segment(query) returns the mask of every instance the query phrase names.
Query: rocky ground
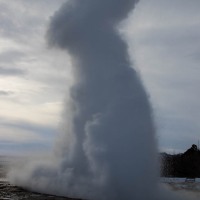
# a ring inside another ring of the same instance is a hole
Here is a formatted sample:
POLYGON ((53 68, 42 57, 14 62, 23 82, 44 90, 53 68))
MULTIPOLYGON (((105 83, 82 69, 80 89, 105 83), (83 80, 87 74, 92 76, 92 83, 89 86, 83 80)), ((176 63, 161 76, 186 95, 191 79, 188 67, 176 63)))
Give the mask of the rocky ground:
POLYGON ((73 200, 73 199, 62 197, 57 197, 55 196, 42 194, 36 193, 31 192, 23 189, 19 187, 17 187, 5 181, 0 181, 0 200, 73 200))

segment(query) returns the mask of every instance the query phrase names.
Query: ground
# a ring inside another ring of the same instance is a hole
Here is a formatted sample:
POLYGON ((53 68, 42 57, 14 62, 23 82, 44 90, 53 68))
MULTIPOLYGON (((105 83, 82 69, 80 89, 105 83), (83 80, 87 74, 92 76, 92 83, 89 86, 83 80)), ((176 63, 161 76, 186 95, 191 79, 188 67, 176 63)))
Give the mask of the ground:
POLYGON ((19 187, 17 187, 5 181, 0 181, 0 199, 3 200, 73 200, 68 198, 63 197, 59 197, 48 195, 36 193, 33 193, 25 190, 19 187))
POLYGON ((5 157, 0 156, 0 200, 76 200, 74 199, 65 197, 61 197, 45 194, 35 193, 24 189, 13 185, 8 182, 6 178, 6 175, 8 171, 9 167, 9 159, 8 159, 5 157))
MULTIPOLYGON (((0 200, 76 200, 70 198, 64 197, 60 197, 51 195, 35 193, 13 185, 9 183, 6 179, 6 175, 8 167, 7 162, 0 162, 0 200)), ((199 199, 200 197, 200 179, 195 179, 195 182, 185 182, 185 178, 161 178, 160 181, 163 186, 168 188, 176 193, 185 195, 191 197, 195 197, 195 199, 199 199)))

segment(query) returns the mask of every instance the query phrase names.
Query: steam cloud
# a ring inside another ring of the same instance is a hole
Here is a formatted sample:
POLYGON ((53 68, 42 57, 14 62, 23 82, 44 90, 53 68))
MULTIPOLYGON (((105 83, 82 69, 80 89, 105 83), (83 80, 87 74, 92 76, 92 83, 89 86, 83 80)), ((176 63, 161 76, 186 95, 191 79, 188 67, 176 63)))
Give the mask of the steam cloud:
POLYGON ((48 40, 51 45, 67 51, 73 58, 75 82, 70 91, 71 102, 70 103, 70 116, 64 117, 63 122, 66 126, 64 132, 56 146, 57 150, 53 159, 54 164, 36 164, 36 167, 31 164, 26 166, 26 170, 19 172, 13 171, 10 177, 13 182, 33 189, 42 192, 94 200, 154 200, 159 198, 157 183, 157 157, 156 144, 154 134, 155 132, 152 117, 152 112, 148 101, 148 97, 136 72, 132 67, 129 58, 126 44, 121 37, 117 30, 117 26, 122 20, 126 19, 129 13, 138 1, 136 0, 72 0, 65 3, 55 14, 52 19, 48 32, 48 40))

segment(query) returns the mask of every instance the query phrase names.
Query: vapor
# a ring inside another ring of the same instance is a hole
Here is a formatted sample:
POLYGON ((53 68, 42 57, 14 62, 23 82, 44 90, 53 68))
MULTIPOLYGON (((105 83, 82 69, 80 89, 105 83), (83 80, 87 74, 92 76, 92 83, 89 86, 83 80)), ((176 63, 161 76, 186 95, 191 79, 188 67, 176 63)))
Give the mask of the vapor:
POLYGON ((63 124, 64 130, 58 139, 55 146, 55 153, 52 158, 50 163, 29 164, 20 171, 13 171, 10 175, 12 182, 37 191, 54 194, 85 199, 102 200, 143 200, 170 199, 163 195, 163 197, 157 185, 158 181, 157 153, 155 137, 155 131, 152 114, 152 110, 148 100, 148 96, 138 75, 134 69, 134 65, 130 62, 127 45, 120 35, 117 28, 122 21, 127 18, 129 13, 133 10, 138 0, 72 0, 66 2, 52 17, 47 36, 50 45, 64 50, 72 57, 73 61, 74 84, 71 88, 70 93, 70 101, 66 106, 68 111, 63 118, 63 124))

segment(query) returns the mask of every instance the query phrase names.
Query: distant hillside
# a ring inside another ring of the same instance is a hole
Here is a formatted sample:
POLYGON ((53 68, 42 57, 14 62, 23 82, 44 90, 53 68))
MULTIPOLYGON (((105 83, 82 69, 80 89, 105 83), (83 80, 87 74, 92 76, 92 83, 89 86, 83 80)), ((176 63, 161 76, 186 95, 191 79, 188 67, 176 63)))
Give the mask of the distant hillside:
POLYGON ((162 153, 160 154, 161 160, 161 176, 164 177, 186 177, 191 178, 200 177, 200 151, 197 147, 196 145, 192 145, 192 147, 182 154, 172 155, 166 153, 162 153))

